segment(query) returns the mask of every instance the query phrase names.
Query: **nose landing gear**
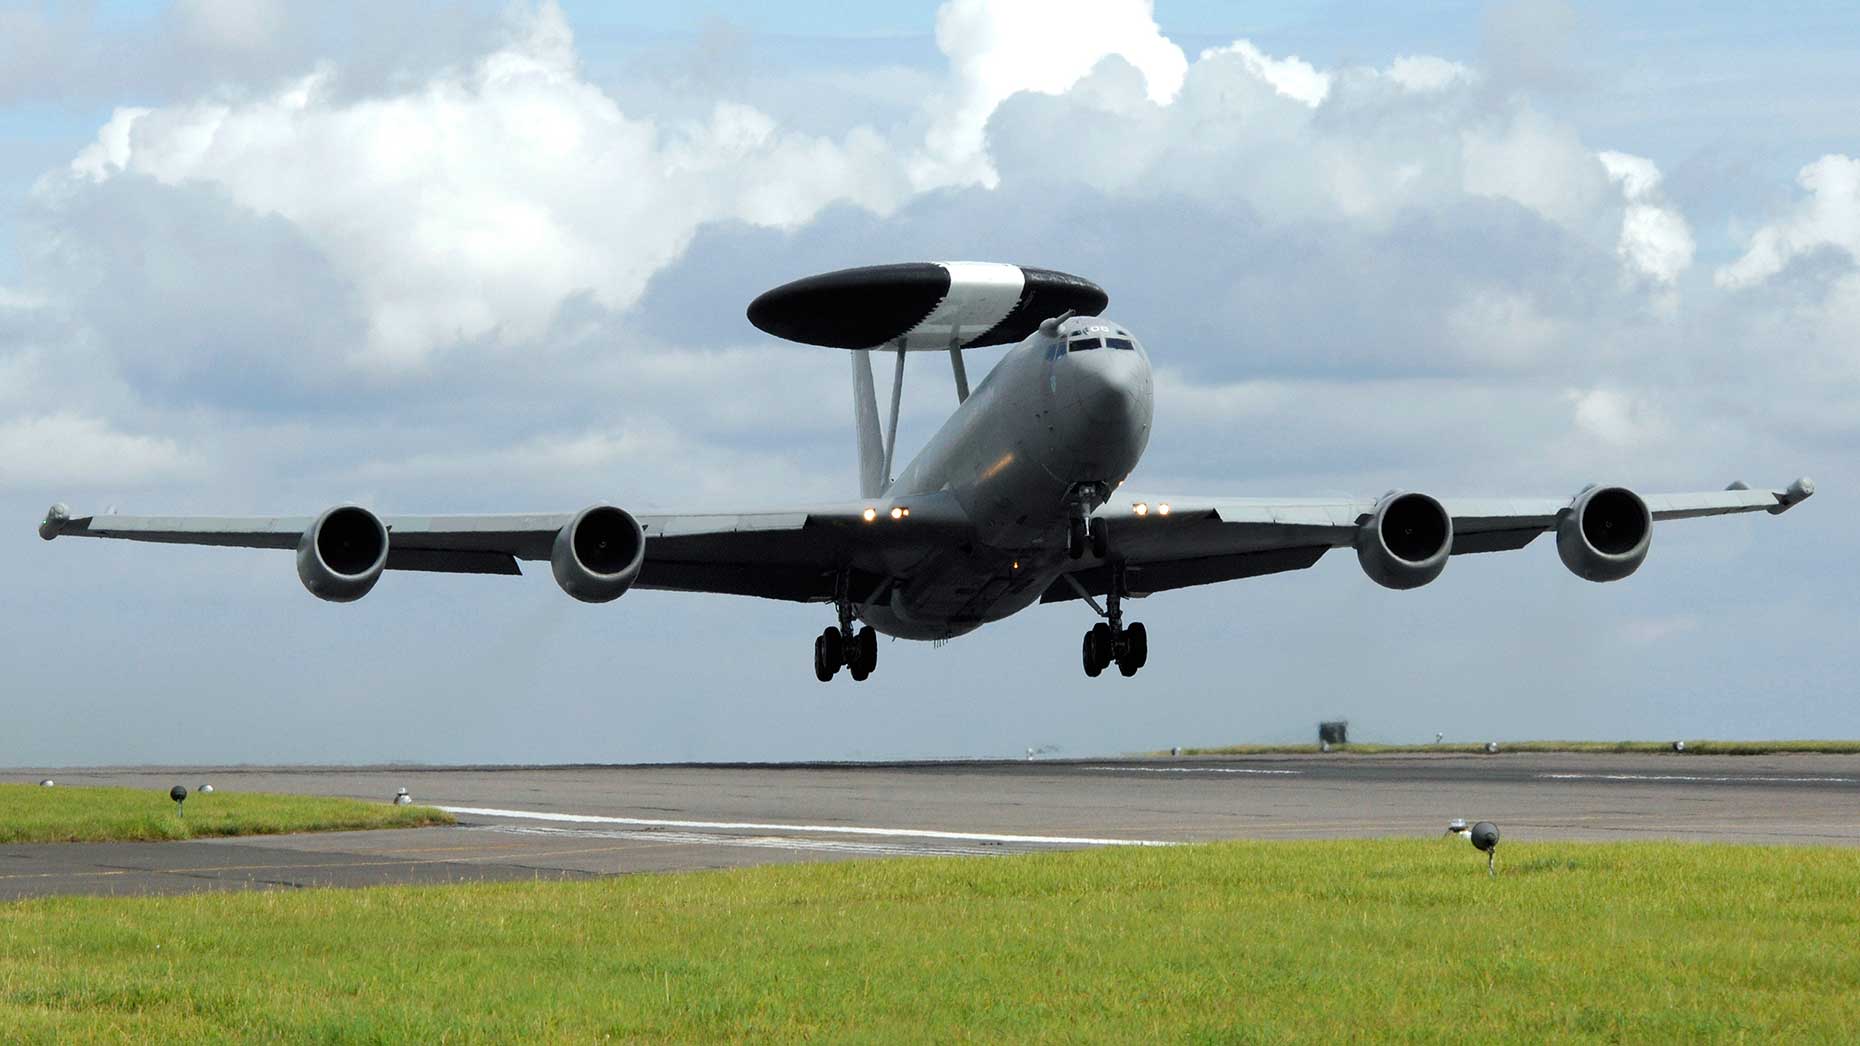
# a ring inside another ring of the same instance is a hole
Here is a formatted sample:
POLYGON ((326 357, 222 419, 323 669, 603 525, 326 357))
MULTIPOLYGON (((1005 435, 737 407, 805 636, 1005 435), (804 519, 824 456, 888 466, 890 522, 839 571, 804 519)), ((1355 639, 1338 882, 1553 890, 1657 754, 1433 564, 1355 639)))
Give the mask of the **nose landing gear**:
POLYGON ((1075 560, 1081 559, 1088 550, 1098 559, 1103 560, 1109 558, 1109 537, 1107 520, 1090 516, 1093 505, 1108 500, 1108 490, 1099 484, 1081 484, 1074 492, 1070 500, 1071 514, 1068 525, 1068 557, 1075 560))
POLYGON ((1082 646, 1082 660, 1086 676, 1095 678, 1113 663, 1117 665, 1120 675, 1131 677, 1146 664, 1148 655, 1147 630, 1141 622, 1123 625, 1121 603, 1125 585, 1123 563, 1114 563, 1111 568, 1112 581, 1103 613, 1106 620, 1097 623, 1085 634, 1082 646))

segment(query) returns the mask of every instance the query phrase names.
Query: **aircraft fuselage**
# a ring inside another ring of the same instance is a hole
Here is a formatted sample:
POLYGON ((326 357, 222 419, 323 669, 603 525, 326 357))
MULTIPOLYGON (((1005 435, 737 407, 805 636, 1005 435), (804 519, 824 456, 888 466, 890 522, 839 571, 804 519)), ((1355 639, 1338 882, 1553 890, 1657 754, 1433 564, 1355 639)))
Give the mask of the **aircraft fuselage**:
POLYGON ((910 580, 890 587, 877 601, 856 607, 857 614, 879 632, 914 640, 948 638, 1010 615, 1036 602, 1069 564, 1066 529, 1077 499, 1094 509, 1132 472, 1148 443, 1153 411, 1152 375, 1146 351, 1119 325, 1094 316, 1067 320, 1052 337, 1038 331, 1012 348, 886 490, 890 499, 941 492, 953 494, 975 526, 976 541, 968 546, 894 553, 890 574, 910 580))

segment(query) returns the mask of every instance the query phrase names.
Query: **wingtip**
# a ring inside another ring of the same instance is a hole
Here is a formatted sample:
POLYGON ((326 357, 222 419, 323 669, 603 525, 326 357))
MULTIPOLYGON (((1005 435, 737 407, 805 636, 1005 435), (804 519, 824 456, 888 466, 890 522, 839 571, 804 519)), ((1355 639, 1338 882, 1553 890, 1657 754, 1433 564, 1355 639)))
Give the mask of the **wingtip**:
POLYGON ((54 503, 48 510, 45 517, 39 527, 39 534, 45 540, 49 541, 60 535, 71 518, 70 509, 65 503, 54 503))
POLYGON ((1815 485, 1810 477, 1802 476, 1792 482, 1787 489, 1778 495, 1778 505, 1769 511, 1773 514, 1779 514, 1812 497, 1815 492, 1815 485))

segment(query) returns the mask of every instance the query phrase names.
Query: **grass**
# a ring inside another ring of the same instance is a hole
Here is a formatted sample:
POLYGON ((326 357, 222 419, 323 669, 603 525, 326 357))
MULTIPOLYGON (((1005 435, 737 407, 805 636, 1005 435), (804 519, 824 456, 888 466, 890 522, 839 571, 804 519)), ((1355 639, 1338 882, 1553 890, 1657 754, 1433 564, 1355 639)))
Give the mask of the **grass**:
MULTIPOLYGON (((1637 753, 1662 753, 1680 755, 1761 755, 1810 753, 1831 754, 1860 754, 1860 741, 1826 740, 1737 741, 1687 740, 1684 753, 1674 752, 1672 741, 1552 741, 1499 741, 1501 752, 1637 753)), ((1393 754, 1416 753, 1479 754, 1485 751, 1485 742, 1398 745, 1394 744, 1354 743, 1331 746, 1331 753, 1352 754, 1393 754)), ((1316 753, 1321 750, 1318 744, 1240 744, 1224 746, 1182 748, 1183 755, 1255 755, 1316 753)), ((1169 753, 1160 751, 1149 754, 1161 756, 1169 753)))
POLYGON ((21 1040, 303 1039, 357 1041, 822 1039, 876 1042, 970 1040, 1327 1042, 1364 1037, 1482 1042, 1557 1039, 1623 1041, 1848 1040, 1860 1023, 1860 851, 1683 844, 1505 844, 1496 881, 1461 839, 1123 848, 1018 857, 847 862, 588 881, 197 895, 140 899, 56 898, 0 905, 0 1026, 21 1040))
POLYGON ((0 843, 179 840, 205 837, 404 827, 453 823, 453 816, 430 807, 394 805, 339 798, 228 792, 190 794, 181 817, 165 792, 145 789, 0 784, 0 843))

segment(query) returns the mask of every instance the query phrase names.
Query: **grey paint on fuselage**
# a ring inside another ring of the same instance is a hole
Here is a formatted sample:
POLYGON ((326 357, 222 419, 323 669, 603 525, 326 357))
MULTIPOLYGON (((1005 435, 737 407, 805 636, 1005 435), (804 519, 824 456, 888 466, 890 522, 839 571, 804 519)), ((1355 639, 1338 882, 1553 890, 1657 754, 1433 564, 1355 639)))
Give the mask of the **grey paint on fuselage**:
POLYGON ((1084 483, 1112 491, 1133 471, 1148 443, 1153 413, 1152 375, 1146 351, 1133 337, 1134 349, 1101 348, 1079 352, 1065 352, 1066 342, 1081 334, 1130 338, 1127 329, 1097 316, 1065 320, 1054 337, 1038 331, 1012 348, 885 491, 888 501, 905 502, 910 497, 946 491, 960 503, 975 528, 973 546, 896 552, 887 566, 893 576, 910 580, 890 587, 879 600, 855 608, 859 616, 879 632, 912 640, 949 638, 1010 615, 1036 602, 1068 565, 1066 539, 1070 495, 1084 483))

